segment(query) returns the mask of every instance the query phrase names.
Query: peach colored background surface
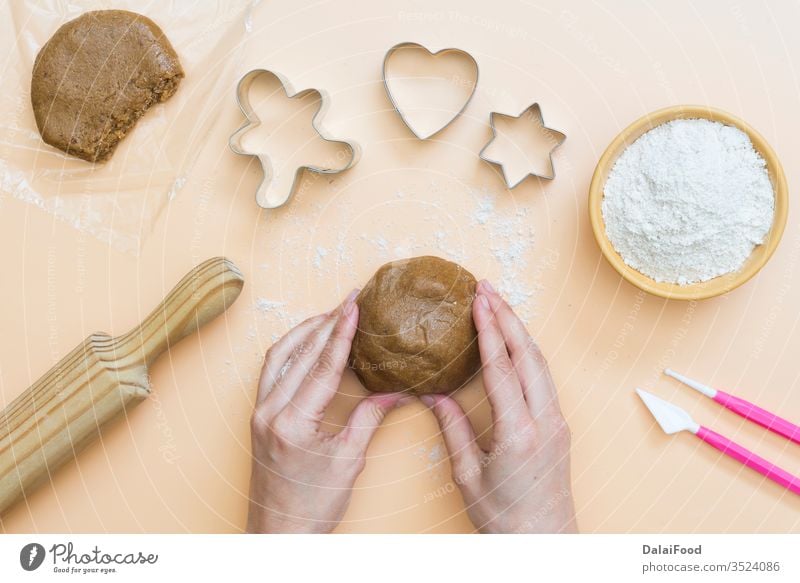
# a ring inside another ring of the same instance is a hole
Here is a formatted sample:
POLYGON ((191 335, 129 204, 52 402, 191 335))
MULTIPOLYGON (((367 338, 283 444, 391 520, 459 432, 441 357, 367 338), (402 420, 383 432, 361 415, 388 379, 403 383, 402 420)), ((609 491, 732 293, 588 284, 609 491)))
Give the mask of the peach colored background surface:
MULTIPOLYGON (((276 68, 300 86, 325 87, 333 98, 326 123, 334 135, 358 140, 365 151, 359 166, 344 175, 320 180, 277 212, 260 211, 252 197, 261 173, 256 165, 227 151, 227 136, 242 122, 231 87, 218 103, 187 101, 199 111, 218 106, 220 112, 184 188, 165 207, 138 256, 119 252, 5 192, 0 192, 0 261, 4 267, 0 293, 0 396, 6 404, 93 330, 120 334, 140 320, 187 270, 207 257, 223 254, 234 260, 248 278, 243 294, 226 315, 175 348, 152 368, 153 397, 102 433, 103 438, 2 519, 3 531, 237 532, 244 526, 249 472, 249 417, 261 356, 269 344, 303 316, 328 309, 390 258, 428 253, 457 258, 477 276, 507 283, 506 291, 523 292, 518 307, 549 358, 573 436, 572 469, 579 526, 584 532, 800 532, 800 500, 688 435, 664 436, 633 393, 638 384, 686 408, 699 420, 795 473, 800 473, 800 450, 660 376, 667 364, 796 420, 800 417, 800 383, 796 361, 800 346, 800 232, 794 207, 779 251, 757 278, 727 296, 694 304, 666 301, 637 292, 604 262, 590 232, 586 206, 587 189, 597 158, 617 132, 645 112, 676 103, 711 104, 742 117, 763 133, 784 161, 790 188, 800 180, 794 159, 800 148, 800 38, 796 33, 800 7, 790 2, 706 3, 560 2, 304 2, 264 1, 254 9, 239 74, 254 66, 276 68), (418 41, 433 49, 454 45, 473 53, 482 73, 476 96, 461 119, 430 143, 416 142, 390 107, 379 78, 384 51, 404 39, 418 41), (489 136, 488 115, 492 109, 515 114, 537 99, 549 125, 569 135, 555 159, 557 178, 551 183, 528 181, 510 193, 495 170, 476 157, 489 136)), ((458 493, 447 488, 449 469, 433 417, 419 404, 391 413, 373 444, 341 531, 437 532, 470 530, 458 493), (446 492, 426 503, 426 493, 446 492)), ((479 382, 457 395, 481 430, 490 420, 479 382)), ((350 373, 330 415, 339 421, 363 391, 350 373)), ((189 69, 185 91, 203 72, 189 69)))

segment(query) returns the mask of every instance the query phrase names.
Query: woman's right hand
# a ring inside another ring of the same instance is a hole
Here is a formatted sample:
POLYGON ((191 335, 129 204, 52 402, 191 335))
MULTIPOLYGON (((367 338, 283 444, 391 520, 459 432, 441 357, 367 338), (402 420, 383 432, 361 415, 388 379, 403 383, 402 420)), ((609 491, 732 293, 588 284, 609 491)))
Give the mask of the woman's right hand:
POLYGON ((325 410, 337 391, 347 362, 358 321, 358 309, 355 290, 337 310, 308 319, 290 331, 270 348, 266 355, 251 423, 252 451, 253 456, 247 531, 266 533, 319 533, 332 531, 345 513, 355 480, 365 465, 367 447, 386 414, 403 401, 403 394, 373 395, 362 400, 353 411, 346 426, 336 435, 321 429, 325 410))
POLYGON ((559 406, 557 394, 546 361, 522 322, 488 282, 482 281, 478 286, 473 308, 473 316, 478 332, 484 386, 493 411, 493 438, 488 451, 478 447, 473 429, 466 415, 456 401, 445 395, 425 395, 420 398, 435 413, 449 452, 454 480, 461 490, 469 517, 481 532, 507 533, 514 532, 577 532, 570 477, 570 432, 559 406))

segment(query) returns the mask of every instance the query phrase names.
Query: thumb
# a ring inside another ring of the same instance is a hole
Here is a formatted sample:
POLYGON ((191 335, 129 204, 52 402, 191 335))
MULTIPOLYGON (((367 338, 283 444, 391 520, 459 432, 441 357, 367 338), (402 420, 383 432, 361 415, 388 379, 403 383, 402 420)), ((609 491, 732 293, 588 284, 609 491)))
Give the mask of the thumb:
POLYGON ((461 407, 454 399, 442 394, 430 394, 420 396, 420 400, 431 409, 439 424, 445 444, 450 455, 453 474, 455 479, 463 481, 468 474, 474 472, 475 468, 479 468, 482 453, 475 440, 475 433, 469 420, 461 407))
POLYGON ((389 394, 377 394, 364 398, 351 413, 346 426, 339 435, 342 440, 351 445, 360 454, 364 454, 372 438, 388 413, 400 404, 412 400, 412 398, 401 393, 393 393, 389 394))

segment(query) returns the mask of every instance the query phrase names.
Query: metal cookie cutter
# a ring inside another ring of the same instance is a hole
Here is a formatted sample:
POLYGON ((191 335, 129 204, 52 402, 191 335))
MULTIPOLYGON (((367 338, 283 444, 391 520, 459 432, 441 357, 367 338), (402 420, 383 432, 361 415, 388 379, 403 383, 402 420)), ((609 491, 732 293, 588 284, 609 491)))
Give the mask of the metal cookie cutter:
POLYGON ((346 171, 356 164, 360 156, 360 148, 356 142, 344 140, 336 140, 328 137, 322 125, 321 120, 328 106, 328 96, 324 91, 312 88, 296 91, 286 77, 273 71, 262 69, 255 69, 245 74, 238 83, 236 92, 237 102, 246 119, 245 123, 230 136, 229 141, 229 148, 236 154, 256 157, 262 166, 263 178, 256 189, 256 202, 261 208, 270 209, 280 207, 298 190, 304 169, 319 174, 333 174, 346 171), (312 127, 321 139, 331 143, 344 145, 350 152, 344 166, 337 168, 322 167, 313 165, 305 165, 297 167, 289 193, 269 193, 269 187, 274 175, 270 158, 266 153, 247 151, 242 144, 242 138, 249 130, 260 125, 261 121, 250 104, 249 90, 256 78, 264 74, 271 75, 277 79, 288 99, 300 98, 310 94, 318 94, 320 105, 312 119, 312 127))
POLYGON ((485 146, 481 150, 479 154, 480 159, 492 164, 500 167, 507 185, 508 189, 513 189, 530 176, 536 177, 548 180, 555 178, 555 168, 553 162, 552 153, 565 141, 567 136, 563 133, 546 126, 544 122, 540 107, 538 103, 533 103, 517 116, 513 116, 496 112, 490 112, 490 126, 492 130, 492 136, 485 146), (495 116, 501 117, 512 120, 518 120, 527 115, 531 115, 536 117, 541 127, 549 136, 553 136, 552 145, 548 155, 549 162, 552 174, 544 175, 531 171, 524 175, 516 182, 511 184, 508 180, 503 163, 500 161, 489 157, 486 152, 497 137, 495 122, 495 116))
POLYGON ((431 51, 419 43, 405 41, 392 46, 385 54, 382 69, 382 78, 385 90, 394 108, 403 122, 416 137, 423 140, 431 138, 452 124, 463 112, 471 101, 477 87, 479 75, 479 68, 477 62, 473 56, 464 50, 456 48, 445 48, 435 52, 431 51), (475 65, 475 80, 468 96, 459 110, 442 126, 426 135, 422 135, 413 127, 413 123, 392 94, 389 85, 387 74, 387 64, 393 54, 399 50, 411 48, 424 50, 433 57, 448 54, 456 54, 466 57, 475 65))

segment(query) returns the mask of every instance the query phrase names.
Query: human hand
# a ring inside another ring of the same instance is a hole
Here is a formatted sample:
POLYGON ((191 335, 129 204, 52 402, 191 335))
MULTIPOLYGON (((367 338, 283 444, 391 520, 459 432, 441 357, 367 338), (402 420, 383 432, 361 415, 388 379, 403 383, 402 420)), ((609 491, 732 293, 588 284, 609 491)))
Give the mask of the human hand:
POLYGON ((291 330, 268 350, 261 374, 255 408, 251 421, 252 453, 253 457, 247 532, 330 532, 340 521, 347 507, 355 480, 364 467, 367 446, 386 414, 405 398, 400 394, 384 394, 367 397, 357 405, 341 432, 333 434, 320 429, 325 409, 335 395, 348 359, 358 320, 358 308, 355 303, 356 289, 337 310, 310 318, 291 330))
POLYGON ((487 397, 492 407, 493 439, 487 452, 478 447, 473 429, 465 413, 456 401, 445 395, 425 395, 420 398, 437 417, 450 456, 454 480, 461 490, 469 517, 481 532, 507 533, 514 532, 576 532, 577 528, 571 491, 569 454, 570 432, 559 406, 556 390, 545 359, 523 324, 510 307, 485 280, 478 284, 473 309, 483 367, 482 375, 487 397))

